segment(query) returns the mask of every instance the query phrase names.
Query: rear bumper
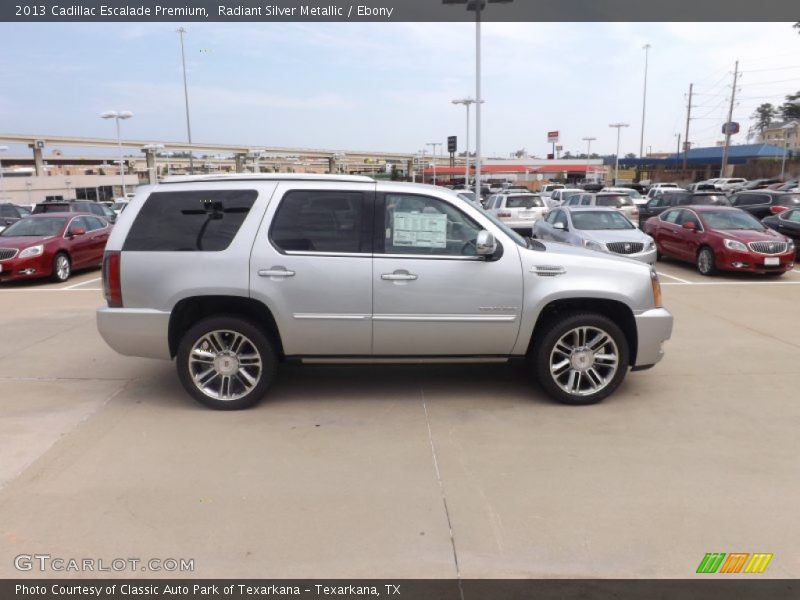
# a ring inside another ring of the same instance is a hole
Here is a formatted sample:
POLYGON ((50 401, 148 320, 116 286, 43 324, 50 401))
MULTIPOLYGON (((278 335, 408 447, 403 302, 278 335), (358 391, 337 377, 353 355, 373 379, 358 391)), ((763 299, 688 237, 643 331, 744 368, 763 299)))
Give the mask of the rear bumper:
POLYGON ((673 323, 673 318, 670 312, 663 308, 655 308, 635 316, 637 331, 638 347, 635 367, 654 365, 663 358, 663 343, 671 337, 673 323))
POLYGON ((122 355, 171 360, 168 341, 168 334, 170 313, 148 309, 122 309, 102 307, 97 310, 96 314, 98 330, 101 336, 110 347, 122 355))

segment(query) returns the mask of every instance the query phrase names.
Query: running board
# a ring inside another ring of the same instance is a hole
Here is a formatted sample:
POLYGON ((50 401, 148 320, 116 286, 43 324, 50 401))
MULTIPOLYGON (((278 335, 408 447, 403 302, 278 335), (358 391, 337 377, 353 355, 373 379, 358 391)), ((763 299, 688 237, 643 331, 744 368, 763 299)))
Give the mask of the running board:
POLYGON ((509 361, 509 357, 343 357, 339 358, 335 357, 306 357, 300 359, 302 363, 307 364, 460 364, 483 363, 504 363, 509 361))

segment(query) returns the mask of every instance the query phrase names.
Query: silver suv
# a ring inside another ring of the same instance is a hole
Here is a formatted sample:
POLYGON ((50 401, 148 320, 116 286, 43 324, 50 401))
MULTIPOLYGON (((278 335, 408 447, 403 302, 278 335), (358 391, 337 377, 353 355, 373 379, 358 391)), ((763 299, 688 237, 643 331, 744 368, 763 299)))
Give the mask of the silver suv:
POLYGON ((619 386, 629 368, 641 370, 652 366, 662 358, 662 343, 670 337, 673 317, 661 305, 660 285, 655 271, 641 263, 568 246, 525 239, 498 220, 443 187, 376 181, 366 177, 318 175, 179 176, 138 192, 118 220, 106 247, 103 275, 107 306, 97 310, 98 329, 108 344, 120 354, 176 360, 178 376, 188 393, 205 405, 220 409, 242 409, 259 401, 275 378, 278 363, 291 358, 309 362, 499 361, 523 357, 547 394, 568 405, 598 402, 619 386))

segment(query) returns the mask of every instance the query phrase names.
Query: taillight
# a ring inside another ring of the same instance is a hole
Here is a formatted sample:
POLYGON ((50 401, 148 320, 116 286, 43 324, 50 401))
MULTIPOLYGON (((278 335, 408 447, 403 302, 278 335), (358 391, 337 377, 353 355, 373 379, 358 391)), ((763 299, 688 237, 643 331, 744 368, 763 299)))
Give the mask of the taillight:
POLYGON ((120 263, 121 255, 119 251, 106 251, 104 255, 102 272, 104 293, 107 303, 110 308, 119 308, 123 307, 121 288, 120 263))
POLYGON ((787 208, 787 207, 775 205, 770 207, 770 210, 772 214, 778 214, 788 209, 787 208))

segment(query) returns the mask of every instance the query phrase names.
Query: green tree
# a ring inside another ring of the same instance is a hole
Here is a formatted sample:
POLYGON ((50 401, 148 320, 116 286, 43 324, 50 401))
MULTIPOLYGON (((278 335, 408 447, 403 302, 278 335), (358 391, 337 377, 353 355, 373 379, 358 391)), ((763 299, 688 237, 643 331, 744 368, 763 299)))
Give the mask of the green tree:
POLYGON ((790 94, 785 97, 786 101, 780 108, 780 113, 783 120, 786 121, 794 119, 800 119, 800 90, 794 94, 790 94))
POLYGON ((762 133, 773 121, 778 114, 778 109, 770 103, 763 103, 755 109, 754 113, 750 117, 756 121, 755 127, 762 133))

